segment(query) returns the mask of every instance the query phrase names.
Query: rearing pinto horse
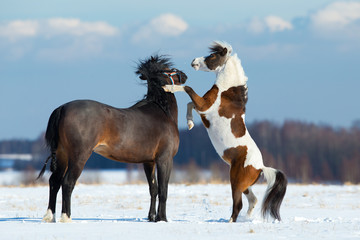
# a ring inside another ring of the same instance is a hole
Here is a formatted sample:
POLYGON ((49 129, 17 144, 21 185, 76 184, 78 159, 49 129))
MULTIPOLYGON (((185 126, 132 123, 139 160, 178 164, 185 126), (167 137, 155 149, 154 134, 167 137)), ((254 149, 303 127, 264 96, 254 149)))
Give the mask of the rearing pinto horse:
POLYGON ((262 171, 268 183, 268 187, 263 201, 262 210, 263 218, 270 214, 274 218, 280 220, 279 208, 286 192, 287 182, 286 176, 280 171, 269 167, 264 166, 261 152, 254 141, 251 137, 245 125, 245 107, 247 100, 247 77, 246 77, 240 61, 236 54, 232 55, 232 47, 228 44, 224 42, 214 42, 210 49, 211 53, 209 56, 196 58, 192 61, 192 67, 196 70, 210 71, 215 72, 217 77, 214 86, 202 97, 198 96, 189 86, 178 86, 168 85, 163 88, 170 92, 185 91, 190 97, 192 102, 188 104, 188 110, 187 115, 189 130, 194 126, 192 119, 192 109, 195 109, 200 115, 203 123, 207 130, 212 143, 217 152, 224 161, 230 165, 230 179, 232 191, 233 205, 233 209, 230 222, 235 222, 242 207, 242 192, 248 198, 249 206, 247 213, 250 216, 257 202, 257 199, 250 187, 258 180, 262 171))
POLYGON ((172 64, 168 58, 156 55, 139 63, 136 73, 142 80, 146 80, 148 89, 145 98, 129 108, 120 109, 90 100, 78 100, 67 103, 54 110, 50 117, 47 128, 45 138, 51 153, 39 175, 40 178, 45 170, 47 161, 51 159, 50 169, 52 174, 49 180, 50 194, 48 208, 43 220, 47 222, 54 222, 56 199, 59 188, 62 187, 62 213, 60 221, 65 222, 71 221, 71 195, 76 182, 92 152, 97 153, 112 160, 128 163, 143 163, 145 172, 149 186, 151 201, 148 216, 149 221, 167 221, 166 214, 166 204, 169 179, 173 163, 173 158, 178 151, 179 141, 177 103, 174 94, 165 92, 161 87, 167 84, 180 84, 185 83, 187 76, 179 70, 172 68, 172 64), (157 195, 159 195, 159 201, 157 213, 155 208, 157 195), (157 170, 157 181, 155 177, 155 165, 157 170))

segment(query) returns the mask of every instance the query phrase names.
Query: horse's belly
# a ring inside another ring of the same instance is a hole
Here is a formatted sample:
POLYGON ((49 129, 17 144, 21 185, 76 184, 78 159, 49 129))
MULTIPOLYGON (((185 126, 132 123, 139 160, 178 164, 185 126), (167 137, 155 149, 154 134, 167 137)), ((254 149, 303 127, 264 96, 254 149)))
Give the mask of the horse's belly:
POLYGON ((147 152, 143 151, 138 151, 132 148, 131 149, 127 148, 121 150, 117 149, 114 147, 109 147, 109 146, 105 144, 101 144, 96 147, 93 151, 101 155, 102 156, 115 161, 126 163, 143 163, 150 162, 154 161, 154 157, 152 155, 154 154, 148 154, 147 152))
POLYGON ((227 164, 232 164, 223 159, 224 151, 230 148, 235 148, 239 146, 247 146, 247 154, 244 166, 251 165, 257 169, 259 169, 263 167, 262 155, 256 144, 252 138, 247 130, 244 136, 238 138, 233 135, 231 128, 231 119, 223 117, 209 115, 211 116, 206 116, 210 122, 210 126, 207 129, 209 137, 215 149, 219 155, 227 164))
POLYGON ((210 125, 208 129, 207 127, 208 134, 213 145, 218 154, 222 157, 224 150, 228 148, 237 146, 236 140, 230 129, 230 123, 231 119, 228 119, 221 117, 217 118, 213 118, 209 119, 210 123, 210 125))

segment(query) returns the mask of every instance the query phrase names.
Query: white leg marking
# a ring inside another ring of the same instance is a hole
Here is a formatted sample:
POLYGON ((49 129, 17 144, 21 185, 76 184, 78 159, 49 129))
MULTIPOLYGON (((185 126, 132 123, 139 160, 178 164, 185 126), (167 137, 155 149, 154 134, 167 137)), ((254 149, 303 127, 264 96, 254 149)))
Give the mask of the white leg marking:
POLYGON ((60 222, 64 223, 68 223, 72 222, 71 216, 70 218, 69 218, 66 213, 62 213, 61 217, 60 222))
POLYGON ((232 217, 231 219, 230 217, 229 223, 232 223, 233 221, 232 217))
POLYGON ((189 102, 187 105, 187 113, 186 118, 187 120, 188 130, 191 130, 194 126, 192 111, 194 108, 195 110, 195 106, 193 102, 189 102))
POLYGON ((166 85, 161 88, 163 88, 165 92, 169 92, 173 93, 181 91, 185 91, 183 86, 175 85, 166 85))
POLYGON ((250 217, 254 209, 256 204, 257 204, 257 199, 253 192, 252 191, 251 187, 248 188, 249 193, 244 195, 247 197, 249 205, 247 213, 247 217, 250 217))
POLYGON ((47 223, 54 222, 55 222, 55 217, 50 209, 48 209, 42 220, 44 222, 49 222, 47 223))
POLYGON ((194 127, 194 123, 193 120, 189 120, 187 121, 188 129, 189 130, 190 130, 194 127))

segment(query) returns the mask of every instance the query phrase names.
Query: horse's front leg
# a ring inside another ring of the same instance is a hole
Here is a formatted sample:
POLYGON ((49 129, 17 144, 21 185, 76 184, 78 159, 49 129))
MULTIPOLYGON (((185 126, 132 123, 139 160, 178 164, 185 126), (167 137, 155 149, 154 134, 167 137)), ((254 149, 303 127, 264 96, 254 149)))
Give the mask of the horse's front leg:
POLYGON ((155 177, 155 164, 153 163, 144 163, 143 165, 146 176, 149 186, 149 190, 151 198, 150 203, 150 207, 148 215, 148 220, 151 222, 155 222, 156 220, 156 198, 158 194, 158 186, 157 181, 155 177))
POLYGON ((209 91, 207 91, 203 97, 200 97, 192 88, 188 86, 184 86, 184 91, 188 94, 192 101, 196 110, 196 111, 201 112, 208 110, 215 101, 217 97, 218 92, 218 88, 214 85, 209 91))
POLYGON ((156 221, 167 221, 166 212, 166 205, 168 190, 168 184, 170 177, 171 172, 173 163, 173 161, 172 157, 166 154, 166 156, 162 156, 158 158, 157 163, 158 191, 159 201, 157 214, 156 219, 156 221))
POLYGON ((189 102, 187 105, 187 116, 186 114, 188 129, 191 130, 194 126, 192 111, 194 108, 195 110, 195 106, 193 102, 189 102))

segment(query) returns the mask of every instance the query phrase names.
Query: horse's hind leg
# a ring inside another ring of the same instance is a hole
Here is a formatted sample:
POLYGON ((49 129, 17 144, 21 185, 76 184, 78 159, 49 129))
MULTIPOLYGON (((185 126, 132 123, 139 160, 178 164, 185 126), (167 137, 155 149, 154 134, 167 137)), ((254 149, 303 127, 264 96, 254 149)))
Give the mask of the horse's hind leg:
MULTIPOLYGON (((256 169, 251 166, 248 166, 244 168, 243 161, 233 161, 231 166, 230 173, 230 180, 232 189, 233 205, 233 211, 229 222, 236 222, 238 216, 243 206, 242 201, 242 193, 246 191, 250 186, 256 182, 261 171, 256 169)), ((252 193, 251 188, 248 194, 252 193)), ((252 197, 252 194, 247 196, 252 197)))
POLYGON ((167 221, 166 212, 166 205, 168 189, 168 184, 172 168, 173 162, 171 157, 166 157, 168 158, 164 158, 158 159, 157 164, 158 185, 158 189, 159 201, 158 210, 156 218, 156 221, 167 221))
POLYGON ((62 183, 62 209, 61 222, 71 222, 71 196, 77 180, 79 177, 84 167, 87 160, 90 156, 90 154, 89 154, 84 157, 80 157, 74 158, 69 159, 69 163, 68 170, 67 170, 62 183))
POLYGON ((155 164, 153 163, 145 163, 143 164, 146 176, 149 186, 149 190, 151 198, 150 207, 148 216, 148 220, 152 222, 155 222, 156 220, 156 198, 158 194, 158 187, 157 182, 155 176, 155 164))
POLYGON ((49 200, 48 209, 46 213, 43 218, 43 221, 48 222, 55 222, 55 218, 56 204, 57 194, 61 185, 61 183, 64 171, 61 172, 57 171, 58 172, 54 172, 49 179, 49 185, 50 191, 49 200))
POLYGON ((233 209, 231 217, 229 221, 230 222, 236 222, 238 215, 241 210, 243 205, 242 202, 242 194, 241 190, 237 189, 237 187, 232 185, 232 191, 233 205, 233 209))
POLYGON ((48 209, 46 213, 43 218, 43 221, 48 222, 55 222, 56 201, 58 192, 61 185, 65 170, 66 170, 66 165, 65 165, 62 157, 58 153, 56 160, 56 165, 57 167, 55 171, 54 171, 49 179, 49 198, 48 209))
POLYGON ((247 214, 248 217, 250 217, 254 209, 257 202, 257 199, 252 190, 250 186, 249 188, 244 191, 244 193, 247 198, 249 204, 247 214))

